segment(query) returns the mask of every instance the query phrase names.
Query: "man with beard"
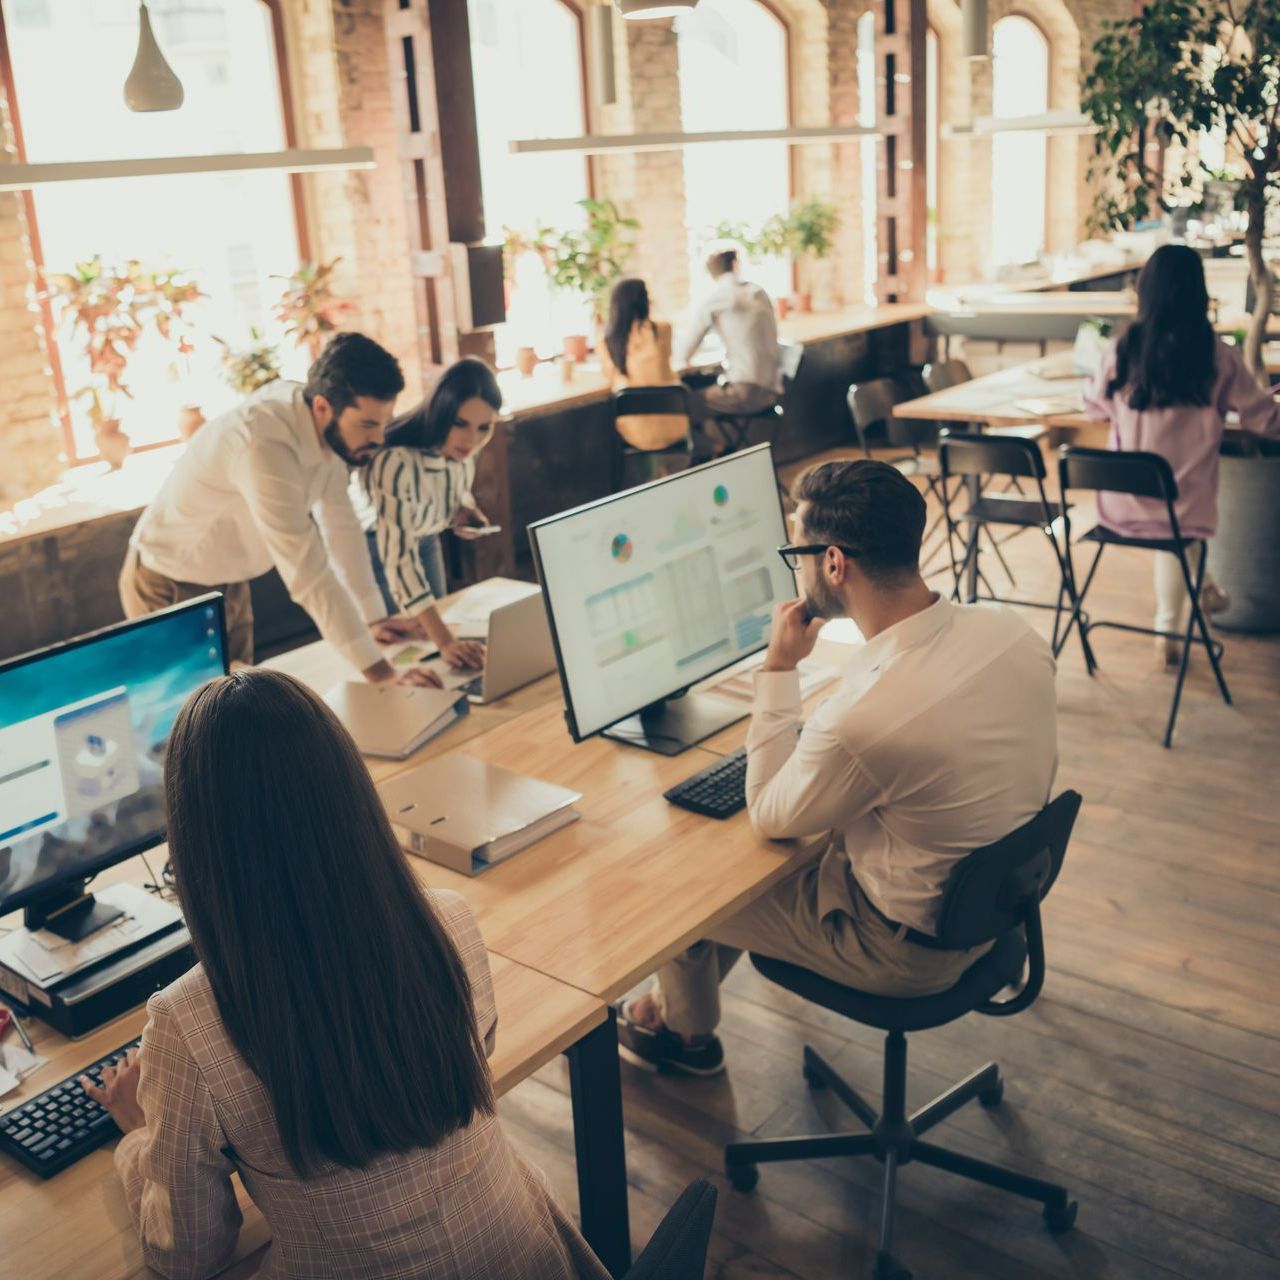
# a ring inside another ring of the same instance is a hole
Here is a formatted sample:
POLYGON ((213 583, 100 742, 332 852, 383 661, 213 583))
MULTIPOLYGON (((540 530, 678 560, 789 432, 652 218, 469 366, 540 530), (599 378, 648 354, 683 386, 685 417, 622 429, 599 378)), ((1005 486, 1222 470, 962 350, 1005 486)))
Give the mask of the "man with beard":
POLYGON ((404 380, 396 358, 361 333, 335 334, 311 368, 305 385, 279 379, 260 389, 243 404, 203 426, 135 526, 118 586, 126 615, 134 618, 214 589, 224 593, 229 657, 247 663, 253 661, 253 626, 249 581, 275 566, 292 598, 310 614, 324 638, 368 680, 439 685, 434 673, 414 669, 397 677, 376 643, 420 634, 418 623, 389 617, 373 574, 364 534, 347 495, 350 470, 369 461, 381 444, 404 380))
POLYGON ((875 460, 820 463, 801 477, 795 488, 794 543, 780 551, 798 576, 802 598, 776 607, 766 660, 758 673, 748 739, 747 802, 753 827, 770 839, 817 837, 812 859, 659 971, 654 989, 619 1010, 619 1038, 624 1055, 644 1066, 707 1076, 724 1070, 723 1049, 714 1032, 720 1017, 719 983, 746 948, 795 964, 855 989, 887 996, 923 996, 947 989, 990 944, 963 952, 937 948, 937 911, 953 864, 1025 823, 1047 803, 1057 764, 1055 666, 1048 644, 1016 613, 1002 604, 956 605, 928 588, 917 567, 926 514, 924 498, 895 468, 875 460), (803 723, 797 664, 812 652, 824 619, 849 616, 864 636, 834 693, 803 723))

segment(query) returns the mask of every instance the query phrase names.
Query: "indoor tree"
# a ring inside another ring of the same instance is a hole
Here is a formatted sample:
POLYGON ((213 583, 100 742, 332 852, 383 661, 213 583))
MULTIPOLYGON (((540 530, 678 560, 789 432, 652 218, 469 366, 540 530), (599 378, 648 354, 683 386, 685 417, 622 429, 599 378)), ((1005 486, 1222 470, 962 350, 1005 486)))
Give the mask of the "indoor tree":
POLYGON ((1168 205, 1167 194, 1178 184, 1213 175, 1199 159, 1199 140, 1208 133, 1224 137, 1238 152, 1243 171, 1240 196, 1247 219, 1245 247, 1256 302, 1243 353, 1248 367, 1256 373, 1261 369, 1261 350, 1273 295, 1272 279, 1262 253, 1268 201, 1280 185, 1280 5, 1276 0, 1150 0, 1136 17, 1107 24, 1093 49, 1092 65, 1083 78, 1083 108, 1096 124, 1094 177, 1112 176, 1095 197, 1094 223, 1105 228, 1124 228, 1168 205), (1149 151, 1148 142, 1162 144, 1149 151))

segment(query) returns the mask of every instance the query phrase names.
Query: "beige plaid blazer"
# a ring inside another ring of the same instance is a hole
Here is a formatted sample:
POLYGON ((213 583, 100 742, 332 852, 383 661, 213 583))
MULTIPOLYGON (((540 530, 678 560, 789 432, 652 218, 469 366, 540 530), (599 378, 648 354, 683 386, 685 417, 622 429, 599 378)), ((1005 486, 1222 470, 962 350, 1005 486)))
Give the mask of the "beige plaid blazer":
MULTIPOLYGON (((231 1179, 236 1172, 271 1228, 273 1238, 258 1276, 273 1280, 609 1280, 607 1272, 554 1200, 542 1176, 516 1155, 493 1116, 480 1116, 434 1148, 382 1156, 361 1170, 336 1165, 307 1180, 294 1174, 281 1148, 267 1092, 228 1039, 203 968, 197 966, 150 999, 140 1058, 139 1100, 148 1124, 121 1139, 114 1157, 149 1265, 173 1280, 211 1276, 229 1263, 242 1220, 231 1179)), ((429 896, 454 939, 471 982, 477 1019, 491 1050, 496 1022, 495 998, 486 952, 475 919, 461 897, 435 891, 429 896)))

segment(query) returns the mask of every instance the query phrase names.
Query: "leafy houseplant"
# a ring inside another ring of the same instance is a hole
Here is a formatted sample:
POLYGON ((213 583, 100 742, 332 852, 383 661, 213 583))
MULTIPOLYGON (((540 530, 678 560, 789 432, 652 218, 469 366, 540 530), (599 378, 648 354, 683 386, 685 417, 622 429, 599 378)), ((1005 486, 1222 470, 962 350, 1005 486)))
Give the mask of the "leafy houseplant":
POLYGON ((1243 170, 1236 199, 1247 215, 1245 246, 1256 302, 1244 350, 1244 361, 1256 375, 1261 369, 1261 349, 1273 295, 1272 279, 1261 251, 1268 204, 1280 184, 1280 6, 1273 0, 1150 0, 1136 17, 1108 24, 1093 48, 1093 64, 1083 79, 1083 109, 1099 126, 1094 145, 1093 179, 1112 178, 1098 192, 1091 221, 1096 228, 1125 228, 1168 205, 1167 195, 1178 182, 1223 179, 1197 159, 1199 137, 1210 132, 1229 139, 1241 157, 1243 170), (1166 160, 1177 157, 1179 168, 1161 175, 1146 147, 1153 140, 1178 146, 1165 152, 1166 160))
MULTIPOLYGON (((825 258, 831 251, 834 234, 839 224, 839 215, 835 206, 823 201, 812 199, 795 206, 782 223, 782 240, 794 258, 813 257, 816 261, 825 258)), ((809 292, 797 292, 792 299, 792 305, 798 311, 810 311, 812 304, 809 292)))
MULTIPOLYGON (((553 287, 578 293, 588 300, 595 325, 601 325, 609 289, 623 273, 635 243, 624 234, 639 228, 637 219, 622 217, 611 200, 584 199, 577 203, 586 213, 585 228, 560 231, 540 226, 529 246, 541 257, 553 287)), ((571 335, 566 338, 566 353, 577 359, 585 358, 586 339, 584 335, 571 335)))
POLYGON ((243 348, 235 348, 221 338, 214 339, 223 349, 221 360, 227 383, 242 396, 247 396, 280 377, 280 363, 278 350, 274 344, 266 340, 261 330, 253 326, 250 330, 250 344, 243 348))
POLYGON ((154 324, 162 339, 177 341, 181 355, 193 349, 179 325, 185 307, 200 296, 198 288, 176 271, 150 271, 134 260, 119 268, 107 268, 97 254, 93 259, 75 264, 73 271, 49 275, 50 293, 72 335, 82 337, 91 375, 90 383, 73 393, 73 398, 89 400, 88 414, 100 452, 117 468, 130 450, 128 439, 120 429, 119 408, 122 399, 132 399, 132 392, 124 379, 128 362, 149 323, 154 324))
POLYGON ((332 282, 334 271, 341 259, 336 258, 327 263, 302 263, 291 277, 272 277, 286 280, 286 288, 276 306, 276 316, 299 346, 307 347, 313 361, 318 355, 327 335, 337 329, 340 317, 355 309, 354 303, 336 297, 332 282))

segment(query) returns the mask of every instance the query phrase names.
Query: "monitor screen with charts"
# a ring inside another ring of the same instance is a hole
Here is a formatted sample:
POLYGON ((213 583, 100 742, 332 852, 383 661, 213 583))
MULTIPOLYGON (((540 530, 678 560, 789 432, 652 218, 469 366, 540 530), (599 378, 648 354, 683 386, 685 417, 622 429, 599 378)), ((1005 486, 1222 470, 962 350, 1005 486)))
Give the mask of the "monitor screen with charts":
POLYGON ((214 594, 71 642, 0 664, 0 915, 58 892, 111 865, 161 842, 164 837, 163 758, 174 719, 189 694, 225 670, 222 598, 214 594))
MULTIPOLYGON (((765 444, 530 525, 535 563, 544 589, 573 735, 580 740, 636 714, 638 723, 616 727, 611 735, 671 754, 706 735, 707 720, 686 724, 697 706, 711 713, 710 699, 665 701, 766 645, 773 606, 796 596, 795 580, 776 552, 787 541, 770 449, 765 444)), ((721 721, 728 724, 743 714, 740 707, 721 721)))

